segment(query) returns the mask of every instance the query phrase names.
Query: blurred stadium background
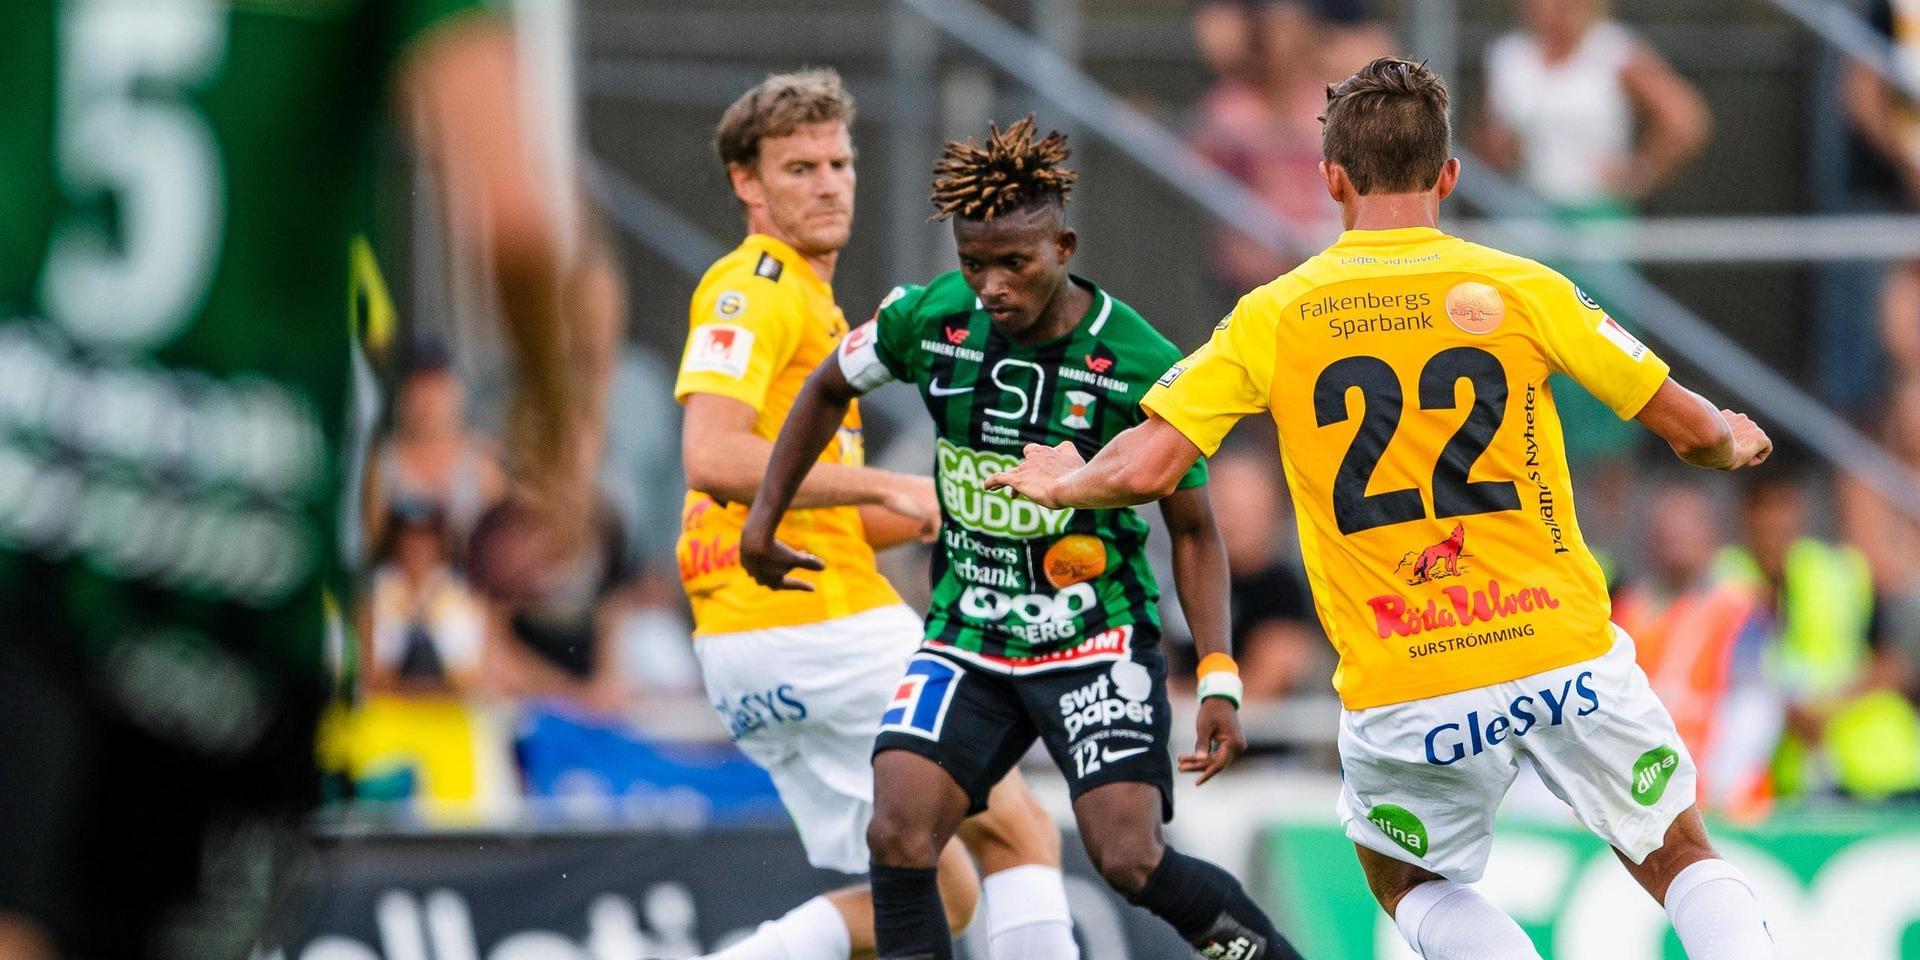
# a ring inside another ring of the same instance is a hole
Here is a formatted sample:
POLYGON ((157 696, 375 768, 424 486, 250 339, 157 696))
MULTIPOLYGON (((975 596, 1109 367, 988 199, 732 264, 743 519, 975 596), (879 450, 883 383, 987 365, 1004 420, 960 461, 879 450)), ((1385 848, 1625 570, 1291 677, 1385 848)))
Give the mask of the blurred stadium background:
MULTIPOLYGON (((530 90, 582 178, 581 216, 610 241, 599 301, 619 322, 602 477, 602 550, 556 586, 507 602, 472 590, 461 561, 502 491, 502 350, 451 268, 431 199, 443 188, 393 152, 361 278, 366 493, 355 530, 367 576, 339 641, 359 648, 325 744, 332 798, 318 826, 327 854, 283 928, 257 955, 285 960, 621 960, 708 950, 831 883, 805 865, 768 780, 728 746, 723 721, 702 697, 673 553, 682 487, 671 385, 695 280, 743 231, 710 131, 725 105, 767 73, 811 64, 837 67, 858 98, 859 195, 854 236, 836 275, 838 302, 857 323, 889 288, 952 268, 950 231, 926 221, 928 170, 941 142, 1031 113, 1071 135, 1081 179, 1069 212, 1083 239, 1077 264, 1190 349, 1242 293, 1333 238, 1338 224, 1314 177, 1322 87, 1378 53, 1425 58, 1451 80, 1465 179, 1447 228, 1556 264, 1723 402, 1747 409, 1784 444, 1776 463, 1743 484, 1677 472, 1647 438, 1594 419, 1573 424, 1583 529, 1612 565, 1620 613, 1701 762, 1726 851, 1760 886, 1785 957, 1920 958, 1920 951, 1920 308, 1920 5, 1910 0, 1399 0, 519 0, 530 90), (1571 68, 1529 75, 1529 55, 1559 46, 1571 68)), ((1334 820, 1332 664, 1306 601, 1271 433, 1252 424, 1236 432, 1212 487, 1229 529, 1252 755, 1214 785, 1182 788, 1175 840, 1247 878, 1310 957, 1410 957, 1374 906, 1334 820)), ((1522 778, 1483 886, 1555 960, 1681 957, 1663 916, 1544 790, 1522 778)), ((1071 892, 1089 958, 1182 956, 1081 866, 1071 892)), ((866 405, 873 462, 926 473, 932 441, 909 392, 890 386, 866 405)), ((907 548, 885 559, 896 584, 924 593, 924 555, 907 548)), ((1039 753, 1027 773, 1062 815, 1065 793, 1039 753)), ((1169 653, 1181 663, 1178 609, 1169 609, 1169 653)))

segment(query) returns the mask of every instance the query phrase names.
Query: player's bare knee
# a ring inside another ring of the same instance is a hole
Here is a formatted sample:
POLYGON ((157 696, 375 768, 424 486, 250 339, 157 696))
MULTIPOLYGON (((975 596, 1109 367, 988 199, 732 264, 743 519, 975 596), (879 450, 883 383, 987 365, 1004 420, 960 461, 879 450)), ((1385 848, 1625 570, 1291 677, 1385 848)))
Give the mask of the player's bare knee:
POLYGON ((1133 898, 1145 887, 1149 878, 1165 856, 1165 847, 1160 838, 1147 831, 1105 836, 1089 835, 1087 839, 1087 851, 1097 871, 1112 889, 1126 897, 1133 898))
POLYGON ((867 831, 867 841, 872 862, 879 865, 904 868, 933 868, 937 865, 941 845, 932 828, 909 810, 897 805, 883 805, 876 809, 867 831))

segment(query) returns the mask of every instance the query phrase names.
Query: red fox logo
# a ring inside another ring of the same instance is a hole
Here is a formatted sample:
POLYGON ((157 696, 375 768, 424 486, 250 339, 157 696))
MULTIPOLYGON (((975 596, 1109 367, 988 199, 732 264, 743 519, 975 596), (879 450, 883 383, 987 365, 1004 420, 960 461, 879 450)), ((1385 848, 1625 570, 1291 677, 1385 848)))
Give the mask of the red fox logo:
POLYGON ((1412 563, 1413 571, 1408 583, 1416 585, 1436 579, 1458 576, 1460 572, 1459 561, 1464 554, 1464 523, 1457 523, 1447 539, 1416 553, 1410 551, 1396 568, 1396 572, 1412 563))

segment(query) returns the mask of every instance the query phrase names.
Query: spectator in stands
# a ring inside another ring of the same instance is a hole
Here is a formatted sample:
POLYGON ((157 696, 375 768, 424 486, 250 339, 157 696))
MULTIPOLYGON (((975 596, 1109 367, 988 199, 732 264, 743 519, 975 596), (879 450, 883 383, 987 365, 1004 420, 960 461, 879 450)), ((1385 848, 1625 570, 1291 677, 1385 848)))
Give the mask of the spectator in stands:
MULTIPOLYGON (((1848 542, 1864 555, 1880 595, 1880 634, 1907 663, 1920 662, 1920 519, 1898 508, 1855 475, 1843 476, 1837 494, 1842 529, 1848 542)), ((1890 394, 1878 436, 1886 448, 1907 467, 1910 475, 1920 481, 1920 378, 1909 378, 1898 383, 1890 394)))
POLYGON ((493 622, 500 635, 511 670, 511 691, 524 698, 558 700, 593 713, 616 714, 628 707, 628 691, 621 678, 619 658, 609 651, 616 608, 610 600, 627 576, 624 547, 617 523, 603 503, 595 505, 586 550, 563 552, 545 539, 520 505, 510 500, 488 511, 475 527, 470 546, 470 573, 491 601, 493 622))
POLYGON ((1292 523, 1281 493, 1284 481, 1272 452, 1224 451, 1210 461, 1210 493, 1217 516, 1229 519, 1221 525, 1232 580, 1230 586, 1233 651, 1240 665, 1248 702, 1276 699, 1304 691, 1324 692, 1330 682, 1332 664, 1316 623, 1306 584, 1296 565, 1284 556, 1281 547, 1292 542, 1287 529, 1292 523))
MULTIPOLYGON (((1378 55, 1391 52, 1392 38, 1369 14, 1365 0, 1322 0, 1312 3, 1265 0, 1205 0, 1195 15, 1195 33, 1204 59, 1218 79, 1199 104, 1191 144, 1227 173, 1245 184, 1290 225, 1329 233, 1337 231, 1336 212, 1319 178, 1318 165, 1322 155, 1320 115, 1325 105, 1325 85, 1378 55)), ((1222 229, 1214 239, 1215 279, 1229 301, 1283 273, 1296 263, 1272 253, 1239 232, 1222 229)))
POLYGON ((1742 545, 1723 554, 1721 569, 1753 586, 1773 621, 1765 663, 1770 681, 1787 701, 1787 730, 1774 764, 1774 791, 1782 798, 1836 792, 1859 797, 1883 797, 1920 789, 1920 724, 1903 688, 1909 674, 1896 651, 1875 642, 1873 584, 1867 560, 1853 548, 1832 545, 1807 533, 1806 493, 1794 478, 1778 473, 1758 474, 1742 495, 1742 545))
POLYGON ((1724 544, 1713 500, 1705 490, 1691 483, 1671 482, 1657 490, 1646 513, 1644 533, 1649 558, 1642 574, 1626 578, 1614 599, 1614 621, 1635 640, 1637 658, 1699 767, 1702 802, 1720 812, 1752 816, 1764 811, 1772 757, 1782 728, 1784 705, 1765 681, 1762 654, 1773 621, 1760 613, 1758 592, 1751 583, 1716 570, 1715 561, 1724 544))
POLYGON ((1617 215, 1666 184, 1705 146, 1711 120, 1703 98, 1650 46, 1621 24, 1606 18, 1606 0, 1522 0, 1520 29, 1497 38, 1486 51, 1486 108, 1477 138, 1486 163, 1511 172, 1557 210, 1574 217, 1617 215))
POLYGON ((398 390, 392 429, 375 449, 366 473, 366 516, 371 525, 366 543, 384 542, 383 524, 389 513, 388 503, 407 501, 431 505, 444 516, 456 551, 462 548, 481 514, 503 497, 507 480, 493 445, 470 429, 465 413, 466 392, 446 353, 434 344, 417 346, 398 390))
POLYGON ((370 582, 361 617, 363 685, 368 692, 462 696, 479 688, 489 645, 485 608, 453 567, 444 515, 436 506, 417 500, 396 501, 385 524, 386 540, 370 582))

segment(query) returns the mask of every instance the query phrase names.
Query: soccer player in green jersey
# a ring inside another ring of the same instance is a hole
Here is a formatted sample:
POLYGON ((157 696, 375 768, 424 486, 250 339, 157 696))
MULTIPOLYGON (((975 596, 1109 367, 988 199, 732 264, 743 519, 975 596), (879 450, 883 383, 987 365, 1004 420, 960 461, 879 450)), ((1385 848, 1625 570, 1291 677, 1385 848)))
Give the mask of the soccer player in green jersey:
POLYGON ((560 224, 519 119, 512 34, 479 0, 11 0, 0 7, 0 374, 0 732, 0 959, 243 957, 271 902, 315 787, 313 736, 329 673, 323 642, 323 582, 336 554, 349 363, 349 253, 380 119, 395 105, 453 185, 449 201, 462 249, 495 279, 522 377, 513 421, 548 520, 585 497, 587 471, 575 452, 583 403, 562 364, 560 224))
MULTIPOLYGON (((806 590, 793 569, 820 569, 821 561, 774 541, 774 532, 802 479, 857 396, 893 379, 915 384, 936 424, 943 523, 924 643, 882 718, 874 759, 876 806, 868 834, 877 944, 881 958, 947 958, 953 950, 934 875, 938 854, 965 816, 985 808, 990 789, 1039 738, 1067 777, 1080 830, 1093 863, 1116 890, 1165 919, 1208 958, 1283 959, 1298 956, 1225 870, 1167 848, 1160 827, 1172 810, 1171 720, 1159 642, 1158 587, 1144 554, 1148 525, 1131 510, 1050 511, 983 489, 987 477, 1016 463, 1024 444, 1070 441, 1091 451, 1143 419, 1137 400, 1179 353, 1131 308, 1068 269, 1078 238, 1063 222, 1063 207, 1073 180, 1063 135, 1037 138, 1031 116, 979 143, 950 143, 936 170, 933 201, 953 223, 962 270, 890 294, 871 322, 851 332, 809 379, 786 420, 741 537, 741 563, 760 584, 806 590)), ((1217 671, 1203 689, 1195 750, 1179 763, 1205 783, 1243 750, 1228 643, 1226 556, 1204 492, 1205 464, 1196 464, 1162 505, 1173 546, 1176 585, 1199 651, 1217 671)))

